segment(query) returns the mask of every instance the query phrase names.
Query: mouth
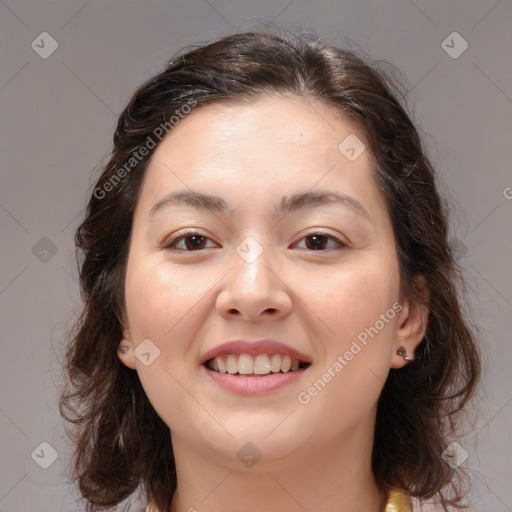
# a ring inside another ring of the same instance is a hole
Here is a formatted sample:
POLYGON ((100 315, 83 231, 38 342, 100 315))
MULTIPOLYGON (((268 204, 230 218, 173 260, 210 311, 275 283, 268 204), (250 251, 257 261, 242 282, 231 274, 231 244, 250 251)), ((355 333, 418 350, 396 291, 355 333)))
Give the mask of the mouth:
POLYGON ((298 359, 294 359, 288 355, 275 353, 249 354, 243 354, 232 353, 218 356, 207 360, 202 364, 210 371, 222 374, 227 374, 236 376, 253 377, 263 377, 275 374, 285 374, 298 372, 309 367, 312 363, 298 359))
POLYGON ((202 355, 200 365, 211 382, 232 393, 245 396, 260 396, 275 392, 291 385, 299 380, 311 365, 313 361, 311 357, 301 352, 292 346, 272 339, 246 340, 241 339, 226 342, 211 349, 202 355))

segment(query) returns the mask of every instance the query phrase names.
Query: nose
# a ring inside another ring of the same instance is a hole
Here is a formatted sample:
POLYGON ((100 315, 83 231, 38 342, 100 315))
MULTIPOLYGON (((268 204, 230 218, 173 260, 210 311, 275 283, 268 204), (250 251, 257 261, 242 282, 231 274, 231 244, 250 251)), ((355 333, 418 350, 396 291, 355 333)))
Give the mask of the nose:
POLYGON ((283 318, 289 314, 292 307, 291 292, 286 283, 282 280, 276 267, 276 259, 271 250, 260 248, 261 254, 254 253, 248 258, 241 252, 234 251, 232 256, 234 267, 226 276, 225 286, 217 297, 216 306, 220 315, 227 319, 242 319, 250 321, 275 320, 283 318))

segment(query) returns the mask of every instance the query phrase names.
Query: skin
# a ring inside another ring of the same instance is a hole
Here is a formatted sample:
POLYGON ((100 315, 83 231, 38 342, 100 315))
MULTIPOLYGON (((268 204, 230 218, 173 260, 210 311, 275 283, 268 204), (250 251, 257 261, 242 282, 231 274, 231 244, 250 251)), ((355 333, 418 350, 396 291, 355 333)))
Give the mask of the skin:
MULTIPOLYGON (((424 306, 406 299, 401 289, 394 233, 385 202, 371 175, 369 150, 350 162, 337 146, 351 133, 364 142, 364 134, 331 106, 295 97, 268 96, 249 103, 214 104, 191 111, 157 147, 148 166, 135 211, 126 276, 125 338, 131 350, 118 354, 124 364, 136 371, 153 407, 170 428, 179 483, 172 504, 172 512, 194 510, 214 512, 239 511, 384 511, 385 495, 379 491, 371 471, 371 454, 377 401, 390 368, 400 368, 408 362, 395 351, 403 346, 411 357, 424 334, 429 314, 424 306), (313 364, 299 379, 267 395, 246 397, 224 389, 212 381, 200 367, 201 354, 228 340, 268 337, 285 342, 311 357, 313 364), (298 393, 308 390, 366 328, 371 326, 397 302, 403 307, 360 351, 306 406, 298 402, 298 393), (272 212, 284 194, 328 190, 354 197, 365 207, 369 218, 342 204, 315 205, 281 216, 272 212), (189 189, 222 197, 234 213, 228 217, 183 204, 172 204, 149 216, 150 209, 169 192, 189 189), (182 239, 177 248, 162 247, 172 234, 183 234, 183 228, 193 228, 207 239, 199 251, 182 239), (264 250, 254 262, 246 263, 235 250, 248 235, 264 250), (146 367, 133 352, 147 338, 161 351, 153 363, 146 367), (254 443, 263 457, 248 469, 236 455, 247 442, 254 443), (310 236, 322 230, 347 245, 342 248, 333 240, 314 251, 310 236)), ((417 294, 428 301, 428 288, 419 277, 415 283, 417 294)))

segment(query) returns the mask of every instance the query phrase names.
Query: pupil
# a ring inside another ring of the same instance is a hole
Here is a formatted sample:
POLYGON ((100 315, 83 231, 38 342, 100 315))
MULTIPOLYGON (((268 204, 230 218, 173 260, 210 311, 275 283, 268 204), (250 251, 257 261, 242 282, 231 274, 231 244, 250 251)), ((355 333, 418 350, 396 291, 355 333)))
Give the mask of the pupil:
POLYGON ((325 244, 325 236, 323 235, 312 235, 307 239, 310 240, 314 240, 312 249, 313 248, 314 250, 321 249, 325 244))
POLYGON ((190 235, 187 239, 187 241, 188 245, 194 247, 192 248, 196 248, 200 247, 204 240, 204 237, 203 237, 199 235, 190 235))

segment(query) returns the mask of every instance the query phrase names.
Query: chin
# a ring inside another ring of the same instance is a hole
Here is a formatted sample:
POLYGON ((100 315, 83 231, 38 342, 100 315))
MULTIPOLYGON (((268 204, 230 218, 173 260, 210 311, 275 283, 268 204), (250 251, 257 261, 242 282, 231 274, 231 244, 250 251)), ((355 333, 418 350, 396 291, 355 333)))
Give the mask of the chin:
POLYGON ((311 438, 319 436, 317 432, 310 436, 306 435, 307 429, 305 424, 297 425, 292 419, 295 413, 288 415, 278 415, 274 413, 266 415, 260 412, 248 416, 243 419, 237 418, 236 424, 225 423, 224 425, 233 438, 226 434, 222 436, 222 440, 217 438, 216 448, 224 451, 226 455, 232 456, 234 450, 238 457, 242 457, 246 451, 249 456, 253 450, 255 455, 267 461, 278 460, 289 456, 295 453, 303 447, 310 446, 311 438))

